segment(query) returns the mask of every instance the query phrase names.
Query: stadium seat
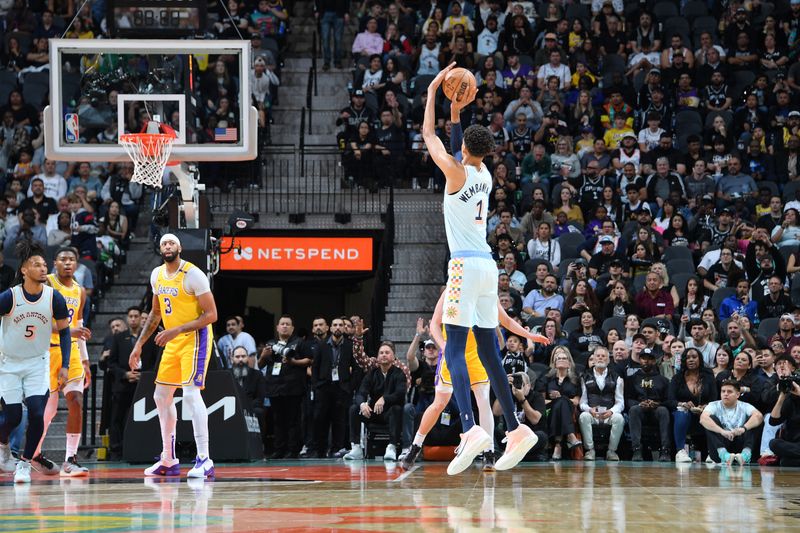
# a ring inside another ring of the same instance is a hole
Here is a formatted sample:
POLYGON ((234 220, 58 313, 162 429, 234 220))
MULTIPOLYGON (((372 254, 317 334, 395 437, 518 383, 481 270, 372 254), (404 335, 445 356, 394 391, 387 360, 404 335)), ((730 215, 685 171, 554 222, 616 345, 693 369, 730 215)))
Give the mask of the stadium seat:
POLYGON ((528 279, 533 279, 533 277, 539 264, 544 264, 548 265, 548 270, 551 270, 550 263, 546 260, 539 258, 527 259, 523 265, 522 269, 528 279))
POLYGON ((667 270, 670 276, 680 273, 692 273, 696 272, 696 268, 693 261, 690 259, 673 259, 666 263, 667 270))
POLYGON ((526 322, 526 326, 528 326, 533 332, 534 328, 541 327, 546 319, 545 317, 540 317, 536 316, 538 317, 530 317, 526 322))
POLYGON ((723 300, 728 297, 736 294, 735 288, 731 287, 725 287, 716 289, 711 298, 711 306, 716 310, 718 310, 723 300))
POLYGON ((669 1, 662 1, 657 3, 653 7, 653 13, 656 20, 662 23, 672 17, 677 17, 679 14, 677 7, 673 2, 669 1))
POLYGON ((794 200, 796 195, 796 191, 800 189, 800 181, 790 181, 789 183, 785 184, 782 197, 785 203, 794 200))
POLYGON ((588 6, 578 3, 573 3, 568 5, 566 10, 565 17, 570 21, 575 19, 580 18, 584 24, 584 27, 588 27, 591 20, 591 12, 588 6))
POLYGON ((661 258, 662 262, 666 264, 670 261, 676 259, 681 259, 686 260, 693 261, 693 256, 692 252, 689 248, 682 246, 672 246, 665 249, 664 253, 661 258))
POLYGON ((684 5, 683 10, 683 15, 690 23, 699 17, 708 15, 708 10, 707 6, 705 2, 701 0, 691 0, 684 5))
MULTIPOLYGON (((698 276, 694 273, 678 273, 670 276, 670 282, 675 286, 680 298, 685 297, 686 288, 686 284, 690 278, 698 276)), ((702 280, 700 282, 702 285, 702 280)), ((668 250, 672 248, 668 248, 668 250)))
POLYGON ((561 248, 562 258, 562 264, 567 259, 575 258, 579 256, 578 249, 586 240, 582 233, 571 232, 561 235, 558 239, 561 248))
POLYGON ((580 321, 580 317, 571 317, 563 324, 562 329, 567 335, 581 327, 580 321))
POLYGON ((692 25, 692 30, 698 35, 703 32, 709 32, 716 36, 717 29, 718 25, 718 21, 716 17, 712 16, 699 16, 693 20, 692 25))
POLYGON ((777 332, 778 328, 779 318, 768 318, 761 320, 758 327, 757 334, 762 337, 768 339, 777 332))
POLYGON ((643 290, 644 290, 646 279, 646 275, 641 275, 633 277, 632 288, 632 296, 634 296, 643 290))
POLYGON ((605 319, 602 325, 602 329, 606 334, 612 329, 617 329, 623 337, 625 333, 625 322, 622 318, 618 317, 610 317, 605 319))

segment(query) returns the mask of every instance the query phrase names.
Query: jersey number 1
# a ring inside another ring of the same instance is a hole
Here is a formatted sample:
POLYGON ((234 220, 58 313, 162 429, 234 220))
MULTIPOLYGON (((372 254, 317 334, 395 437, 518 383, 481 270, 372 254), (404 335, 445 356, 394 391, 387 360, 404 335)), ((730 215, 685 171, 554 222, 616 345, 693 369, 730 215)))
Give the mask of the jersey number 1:
POLYGON ((478 202, 477 207, 477 214, 475 218, 476 221, 482 221, 483 219, 483 200, 482 200, 478 202))

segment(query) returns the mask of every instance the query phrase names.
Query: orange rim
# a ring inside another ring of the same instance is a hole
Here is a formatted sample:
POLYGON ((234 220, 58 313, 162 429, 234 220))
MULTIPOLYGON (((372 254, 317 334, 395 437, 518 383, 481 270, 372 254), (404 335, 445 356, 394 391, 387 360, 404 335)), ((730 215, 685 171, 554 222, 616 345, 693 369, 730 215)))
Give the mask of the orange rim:
POLYGON ((139 145, 142 153, 146 156, 151 157, 157 154, 166 143, 170 143, 174 141, 175 137, 170 134, 161 134, 138 133, 136 134, 122 134, 119 141, 139 145))

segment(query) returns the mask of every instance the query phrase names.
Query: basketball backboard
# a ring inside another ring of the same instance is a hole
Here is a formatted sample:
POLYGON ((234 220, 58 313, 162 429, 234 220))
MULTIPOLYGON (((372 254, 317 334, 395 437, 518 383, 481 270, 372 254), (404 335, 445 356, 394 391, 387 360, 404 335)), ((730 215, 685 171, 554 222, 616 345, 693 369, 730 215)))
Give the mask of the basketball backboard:
POLYGON ((251 50, 249 41, 111 39, 107 40, 53 39, 50 43, 50 104, 45 110, 45 153, 48 158, 69 161, 121 161, 129 158, 117 139, 124 133, 141 133, 149 120, 156 120, 172 127, 177 135, 170 160, 175 161, 218 161, 255 159, 257 150, 257 111, 251 104, 250 82, 251 50))

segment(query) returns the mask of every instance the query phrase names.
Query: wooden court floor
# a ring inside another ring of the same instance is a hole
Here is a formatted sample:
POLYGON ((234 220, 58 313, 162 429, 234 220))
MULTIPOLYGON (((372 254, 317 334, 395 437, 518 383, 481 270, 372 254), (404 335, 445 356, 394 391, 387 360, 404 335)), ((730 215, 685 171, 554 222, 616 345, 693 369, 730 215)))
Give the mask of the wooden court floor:
POLYGON ((217 480, 142 479, 142 467, 119 464, 93 465, 90 479, 58 479, 35 474, 32 485, 14 486, 8 473, 0 478, 0 531, 28 532, 109 531, 265 532, 270 531, 515 531, 694 531, 743 532, 767 530, 800 531, 800 469, 660 464, 553 463, 525 464, 511 471, 486 474, 475 468, 453 478, 446 475, 444 463, 422 463, 409 473, 376 461, 352 464, 332 461, 288 461, 276 463, 217 466, 217 480))

